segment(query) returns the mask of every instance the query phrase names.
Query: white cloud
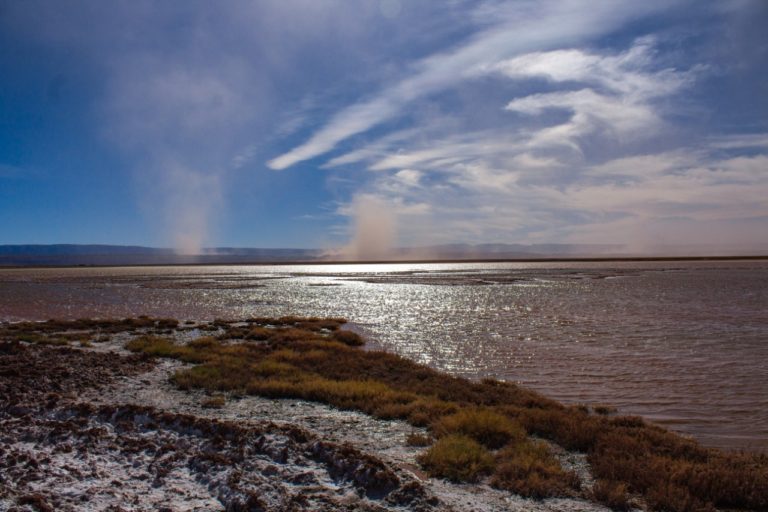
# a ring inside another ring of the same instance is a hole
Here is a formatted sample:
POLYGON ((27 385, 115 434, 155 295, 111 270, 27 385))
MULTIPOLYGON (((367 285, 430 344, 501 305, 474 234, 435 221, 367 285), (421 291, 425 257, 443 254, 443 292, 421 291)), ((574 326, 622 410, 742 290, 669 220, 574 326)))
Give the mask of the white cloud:
POLYGON ((711 137, 709 143, 710 147, 718 149, 746 149, 750 148, 757 149, 768 149, 768 133, 756 133, 752 134, 740 134, 715 137, 711 137))
POLYGON ((670 68, 654 70, 654 38, 646 37, 637 40, 628 51, 614 55, 603 55, 587 52, 577 49, 568 49, 545 52, 533 52, 500 62, 489 68, 513 79, 523 79, 541 77, 553 82, 566 82, 570 81, 595 85, 613 93, 629 96, 635 99, 644 99, 672 94, 690 80, 691 73, 682 73, 670 68))
POLYGON ((423 174, 419 171, 414 170, 410 169, 404 169, 395 173, 394 177, 399 181, 407 185, 412 187, 419 186, 421 178, 423 174))
MULTIPOLYGON (((524 147, 519 137, 493 131, 483 131, 475 133, 451 135, 440 139, 431 139, 414 147, 414 143, 397 145, 388 152, 380 146, 374 151, 361 150, 354 153, 354 161, 367 160, 371 162, 368 168, 374 171, 415 167, 437 171, 449 171, 453 165, 479 158, 496 158, 511 157, 520 153, 524 147)), ((329 162, 328 167, 338 166, 351 160, 347 153, 329 162)))
POLYGON ((553 2, 518 2, 511 6, 484 6, 501 16, 503 21, 478 34, 467 43, 451 51, 436 54, 423 59, 414 66, 415 72, 368 100, 349 106, 338 113, 324 126, 302 144, 266 163, 271 169, 280 170, 330 151, 343 140, 369 129, 399 114, 405 106, 415 100, 450 87, 462 81, 486 74, 490 65, 523 53, 570 44, 612 31, 628 20, 668 6, 663 3, 649 2, 624 4, 601 2, 584 9, 583 2, 573 1, 553 2))
POLYGON ((569 90, 524 95, 508 102, 507 110, 532 117, 543 116, 552 109, 568 113, 565 120, 532 128, 519 121, 484 131, 454 134, 409 144, 407 137, 376 141, 330 161, 328 168, 365 161, 375 177, 367 189, 389 204, 427 204, 424 214, 403 225, 400 235, 404 241, 419 244, 457 241, 576 242, 626 243, 636 250, 674 241, 693 243, 719 237, 739 244, 737 251, 759 242, 760 223, 754 219, 768 218, 768 154, 753 152, 765 149, 765 134, 735 135, 707 139, 694 147, 638 152, 638 141, 651 140, 657 146, 665 120, 664 100, 690 86, 698 71, 656 70, 646 39, 626 52, 607 56, 576 50, 537 53, 534 59, 526 54, 495 68, 511 79, 523 80, 545 74, 549 82, 569 90), (583 149, 611 141, 616 149, 607 157, 583 149), (549 71, 553 63, 565 63, 565 70, 549 71), (749 149, 753 154, 732 155, 727 151, 749 149), (401 179, 418 172, 418 183, 401 179), (565 145, 573 152, 557 151, 565 145), (713 227, 710 233, 703 227, 708 223, 713 227))
POLYGON ((636 133, 653 127, 661 121, 654 109, 645 104, 636 102, 627 97, 616 97, 600 94, 590 89, 583 89, 578 91, 537 94, 513 100, 506 105, 506 110, 532 115, 537 115, 548 109, 562 109, 573 112, 569 122, 542 130, 532 136, 529 142, 530 146, 541 146, 562 144, 573 145, 573 139, 598 130, 607 130, 618 136, 636 133))
POLYGON ((621 54, 603 56, 574 49, 527 54, 496 64, 494 69, 515 80, 543 77, 555 83, 572 82, 580 85, 581 89, 535 94, 516 98, 507 104, 506 110, 531 115, 539 115, 551 109, 567 110, 572 114, 567 122, 543 129, 532 135, 528 143, 530 147, 564 146, 580 151, 579 138, 598 132, 604 137, 612 137, 621 141, 627 137, 646 138, 661 126, 662 120, 653 100, 676 94, 684 87, 691 84, 699 67, 683 72, 670 69, 654 70, 652 38, 642 38, 627 51, 621 54))
POLYGON ((230 164, 231 168, 236 170, 241 168, 249 162, 256 154, 258 150, 258 146, 254 144, 251 144, 235 155, 231 160, 230 164))

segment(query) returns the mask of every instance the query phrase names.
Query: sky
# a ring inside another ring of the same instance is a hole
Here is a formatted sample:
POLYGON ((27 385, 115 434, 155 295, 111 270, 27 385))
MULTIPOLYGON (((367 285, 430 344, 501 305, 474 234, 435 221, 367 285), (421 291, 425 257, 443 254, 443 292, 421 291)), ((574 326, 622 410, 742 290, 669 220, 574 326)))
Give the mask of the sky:
POLYGON ((739 248, 745 252, 768 248, 768 4, 763 0, 608 0, 604 1, 392 0, 158 1, 0 0, 0 244, 90 243, 173 247, 186 254, 208 247, 318 248, 360 254, 367 247, 423 246, 456 243, 566 243, 619 244, 638 254, 671 245, 739 248))

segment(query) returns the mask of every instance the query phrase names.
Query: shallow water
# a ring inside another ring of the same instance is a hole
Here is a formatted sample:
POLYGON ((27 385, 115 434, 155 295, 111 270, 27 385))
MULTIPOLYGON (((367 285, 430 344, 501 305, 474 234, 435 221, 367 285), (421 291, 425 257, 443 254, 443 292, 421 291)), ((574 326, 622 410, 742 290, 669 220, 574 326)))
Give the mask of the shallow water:
POLYGON ((0 270, 0 319, 6 320, 147 315, 202 319, 293 314, 347 317, 371 338, 373 345, 453 373, 470 377, 494 377, 518 382, 569 403, 605 403, 617 406, 623 414, 638 414, 695 437, 710 446, 768 451, 768 261, 722 262, 527 263, 145 267, 0 270))

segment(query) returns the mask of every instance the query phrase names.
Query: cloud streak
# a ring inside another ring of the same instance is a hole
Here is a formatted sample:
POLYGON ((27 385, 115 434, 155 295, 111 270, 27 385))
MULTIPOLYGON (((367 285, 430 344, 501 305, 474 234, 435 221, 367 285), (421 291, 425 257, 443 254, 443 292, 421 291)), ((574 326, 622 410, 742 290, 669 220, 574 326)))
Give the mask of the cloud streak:
MULTIPOLYGON (((763 239, 766 214, 768 139, 764 30, 766 11, 761 1, 697 2, 678 0, 587 2, 580 0, 401 2, 399 10, 380 9, 381 3, 337 0, 235 0, 219 5, 193 0, 182 5, 142 0, 104 4, 87 0, 73 0, 65 6, 44 0, 6 4, 0 17, 0 74, 6 101, 0 105, 11 129, 0 130, 0 161, 27 171, 0 169, 11 190, 47 191, 35 205, 51 204, 44 215, 28 206, 27 219, 50 217, 72 206, 64 200, 89 189, 92 198, 121 193, 120 229, 141 244, 174 245, 185 254, 213 244, 269 246, 345 246, 357 255, 365 251, 348 240, 363 240, 363 231, 387 242, 379 247, 459 242, 632 242, 638 247, 652 245, 654 238, 692 240, 715 236, 730 240, 763 239), (363 229, 371 213, 389 221, 389 228, 363 229)), ((77 220, 103 214, 84 203, 77 220)), ((0 214, 17 218, 16 207, 0 202, 0 214)), ((68 229, 88 235, 71 219, 68 229)))
POLYGON ((499 8, 497 13, 504 21, 480 33, 464 45, 450 51, 433 55, 423 59, 414 65, 415 72, 370 99, 352 105, 339 112, 324 126, 313 134, 306 142, 267 162, 269 168, 280 170, 331 151, 342 141, 363 132, 400 114, 405 106, 418 99, 453 86, 462 81, 480 76, 486 72, 488 65, 521 53, 573 43, 615 30, 629 19, 647 14, 662 7, 646 1, 641 7, 636 5, 599 3, 586 10, 581 2, 567 1, 563 2, 545 2, 535 5, 530 2, 522 2, 515 8, 499 8))
POLYGON ((768 210, 761 199, 768 191, 768 163, 764 133, 707 138, 693 146, 669 150, 648 150, 674 129, 668 123, 670 99, 693 87, 707 68, 695 65, 683 70, 658 65, 655 39, 643 37, 622 52, 596 52, 573 48, 527 53, 484 66, 482 73, 501 75, 512 82, 534 84, 526 92, 506 102, 504 109, 514 116, 491 128, 474 132, 459 129, 448 135, 427 137, 427 142, 415 143, 404 136, 418 131, 415 127, 388 134, 377 141, 331 159, 324 167, 331 169, 363 164, 374 174, 367 191, 389 204, 424 205, 417 214, 411 214, 401 237, 408 243, 486 242, 491 240, 625 243, 632 251, 668 243, 703 243, 707 224, 730 231, 723 239, 742 249, 755 246, 757 219, 768 219, 768 210), (430 227, 443 226, 438 234, 430 227), (740 222, 746 227, 733 229, 740 222))

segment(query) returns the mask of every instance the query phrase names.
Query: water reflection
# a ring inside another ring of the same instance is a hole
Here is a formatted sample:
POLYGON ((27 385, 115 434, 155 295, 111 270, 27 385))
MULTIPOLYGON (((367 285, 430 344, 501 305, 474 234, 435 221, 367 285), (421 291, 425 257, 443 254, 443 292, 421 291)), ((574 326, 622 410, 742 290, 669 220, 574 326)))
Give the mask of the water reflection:
POLYGON ((624 412, 641 414, 695 435, 710 445, 768 448, 768 265, 764 262, 653 263, 509 264, 421 264, 181 267, 0 270, 0 316, 9 320, 61 317, 152 315, 203 319, 294 314, 346 316, 370 337, 373 345, 457 374, 473 377, 490 376, 523 383, 567 402, 612 403, 624 412))

